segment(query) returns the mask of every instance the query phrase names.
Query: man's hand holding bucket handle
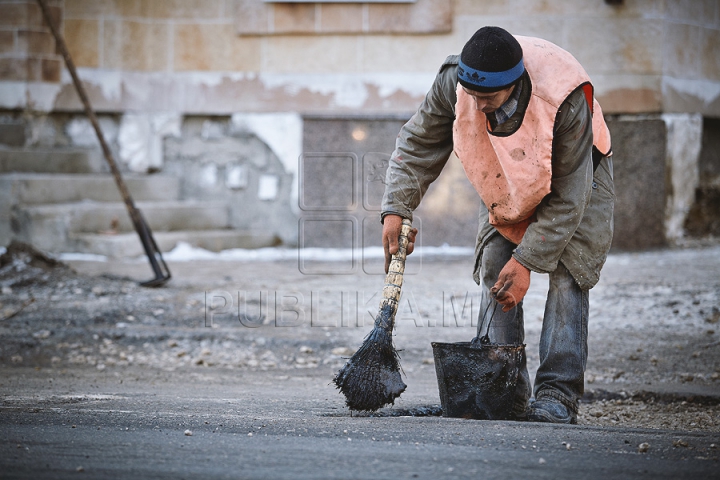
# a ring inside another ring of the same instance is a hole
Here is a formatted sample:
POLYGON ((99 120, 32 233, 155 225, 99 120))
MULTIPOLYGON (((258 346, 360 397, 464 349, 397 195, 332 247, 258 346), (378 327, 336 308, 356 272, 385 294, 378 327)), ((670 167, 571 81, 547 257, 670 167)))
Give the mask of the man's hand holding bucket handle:
MULTIPOLYGON (((506 312, 517 305, 524 297, 529 287, 530 281, 530 271, 512 257, 500 272, 497 283, 491 288, 491 292, 498 302, 503 305, 503 311, 506 312)), ((402 223, 402 216, 389 214, 384 217, 382 238, 385 255, 385 272, 388 272, 391 256, 397 253, 399 245, 398 240, 400 235, 402 223)), ((418 228, 412 228, 409 234, 407 252, 408 256, 413 252, 418 228)))
MULTIPOLYGON (((383 224, 382 240, 385 254, 385 273, 388 273, 389 266, 391 261, 391 256, 397 253, 399 248, 399 237, 401 232, 402 222, 403 218, 399 215, 389 214, 384 217, 383 224)), ((408 236, 407 256, 414 251, 414 243, 418 232, 417 228, 412 228, 408 236)))
POLYGON ((502 312, 507 312, 521 302, 527 292, 530 282, 530 270, 525 267, 512 257, 500 272, 497 282, 491 289, 491 293, 499 303, 503 305, 502 312))

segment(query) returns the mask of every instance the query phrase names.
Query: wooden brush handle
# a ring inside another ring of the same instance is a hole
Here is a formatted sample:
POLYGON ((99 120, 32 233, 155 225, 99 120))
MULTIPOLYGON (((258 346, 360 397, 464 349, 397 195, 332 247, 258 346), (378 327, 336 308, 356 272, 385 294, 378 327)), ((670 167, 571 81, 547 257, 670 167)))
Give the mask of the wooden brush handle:
POLYGON ((382 299, 380 305, 381 311, 388 311, 384 309, 389 309, 389 320, 392 321, 396 314, 400 298, 406 259, 408 242, 408 235, 412 228, 412 222, 408 219, 403 219, 399 241, 399 248, 397 253, 392 256, 382 293, 382 299))

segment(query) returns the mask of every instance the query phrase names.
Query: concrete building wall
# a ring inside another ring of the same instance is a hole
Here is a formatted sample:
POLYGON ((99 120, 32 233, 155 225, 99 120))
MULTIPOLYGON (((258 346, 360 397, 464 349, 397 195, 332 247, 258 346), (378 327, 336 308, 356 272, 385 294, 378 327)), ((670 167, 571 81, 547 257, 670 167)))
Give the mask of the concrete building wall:
MULTIPOLYGON (((569 50, 585 66, 596 84, 598 97, 606 113, 691 112, 720 117, 720 3, 712 0, 626 0, 616 7, 601 0, 567 0, 551 2, 528 0, 421 0, 408 4, 361 4, 267 3, 262 0, 186 0, 164 1, 138 0, 67 0, 56 7, 73 57, 89 87, 92 102, 99 110, 158 110, 197 114, 229 114, 240 111, 297 111, 303 113, 404 113, 412 111, 424 95, 441 61, 449 54, 459 52, 466 39, 482 25, 500 25, 514 33, 546 38, 569 50)), ((60 70, 49 33, 37 31, 37 8, 33 2, 12 2, 0 1, 4 69, 0 73, 6 88, 24 90, 11 82, 56 81, 60 70), (27 72, 18 66, 18 58, 42 54, 42 58, 31 58, 27 72), (36 22, 17 27, 29 14, 36 22)), ((0 98, 0 107, 34 106, 40 109, 77 110, 77 99, 66 77, 55 90, 26 84, 27 98, 0 98)))
MULTIPOLYGON (((184 176, 187 195, 216 198, 221 192, 200 186, 197 164, 179 168, 178 146, 194 140, 184 137, 191 123, 208 120, 208 135, 214 135, 215 123, 240 126, 264 142, 277 158, 282 169, 271 172, 283 181, 278 202, 289 217, 303 219, 307 214, 298 209, 302 153, 326 152, 331 143, 335 152, 359 154, 352 136, 340 135, 322 145, 329 132, 343 132, 348 118, 360 117, 398 126, 417 108, 445 56, 459 52, 468 37, 482 25, 499 25, 516 34, 544 37, 572 52, 588 70, 614 135, 618 187, 617 247, 635 248, 663 245, 703 228, 687 223, 699 198, 714 198, 699 174, 684 176, 685 171, 699 172, 715 144, 704 140, 710 122, 720 115, 720 3, 715 0, 625 0, 619 3, 600 0, 422 0, 400 4, 350 3, 276 3, 259 0, 66 0, 50 2, 95 109, 114 121, 106 125, 124 169, 138 172, 163 171, 184 176), (643 172, 656 172, 652 180, 663 184, 642 198, 633 184, 643 172), (633 210, 637 209, 662 233, 638 226, 633 210), (326 120, 324 132, 316 129, 319 117, 326 120), (142 139, 128 132, 142 132, 142 139)), ((59 147, 52 138, 66 138, 69 145, 90 148, 92 136, 87 124, 74 118, 81 110, 77 95, 33 0, 0 0, 0 142, 3 148, 59 147)), ((427 235, 427 241, 468 244, 470 236, 448 227, 476 221, 464 202, 452 201, 464 179, 452 167, 439 180, 421 208, 428 219, 434 215, 446 236, 427 235)), ((228 126, 213 141, 204 136, 205 159, 238 147, 237 158, 252 158, 253 152, 237 146, 238 131, 228 126)), ((390 156, 393 141, 384 128, 370 130, 378 136, 374 153, 390 156)), ((257 198, 238 211, 238 224, 254 225, 258 217, 242 219, 242 214, 253 211, 257 198)), ((717 216, 710 201, 694 219, 717 216)), ((216 164, 221 170, 238 159, 216 164)), ((293 235, 286 229, 280 236, 285 239, 293 235)))
POLYGON ((695 198, 687 217, 685 227, 688 234, 695 237, 705 237, 709 236, 720 237, 720 119, 712 118, 705 118, 703 123, 701 155, 698 161, 699 184, 695 192, 695 198))

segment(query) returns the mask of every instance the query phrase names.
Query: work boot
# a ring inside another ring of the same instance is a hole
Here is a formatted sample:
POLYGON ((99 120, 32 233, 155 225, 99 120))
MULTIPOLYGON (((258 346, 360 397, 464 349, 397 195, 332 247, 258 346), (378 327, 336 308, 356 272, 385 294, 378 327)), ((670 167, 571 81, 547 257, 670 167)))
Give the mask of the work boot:
POLYGON ((546 400, 537 400, 530 405, 528 415, 528 420, 532 422, 558 423, 563 424, 577 424, 577 417, 576 413, 570 410, 564 405, 558 402, 548 399, 546 400))
POLYGON ((521 410, 512 411, 510 420, 522 422, 527 422, 529 419, 528 414, 529 416, 529 409, 525 408, 527 409, 521 410))
POLYGON ((525 400, 524 402, 516 402, 510 414, 509 420, 517 421, 526 422, 528 421, 529 407, 529 401, 525 400))

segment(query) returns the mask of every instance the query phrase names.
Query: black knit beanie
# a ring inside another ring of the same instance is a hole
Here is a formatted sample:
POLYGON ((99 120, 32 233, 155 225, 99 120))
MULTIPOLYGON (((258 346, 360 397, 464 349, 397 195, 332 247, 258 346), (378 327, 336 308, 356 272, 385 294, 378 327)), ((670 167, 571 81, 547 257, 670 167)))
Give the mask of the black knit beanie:
POLYGON ((516 39, 508 32, 500 27, 489 26, 482 28, 475 33, 465 45, 461 53, 458 71, 458 80, 461 85, 469 89, 481 92, 494 92, 508 88, 519 80, 524 72, 523 55, 522 48, 516 39))

